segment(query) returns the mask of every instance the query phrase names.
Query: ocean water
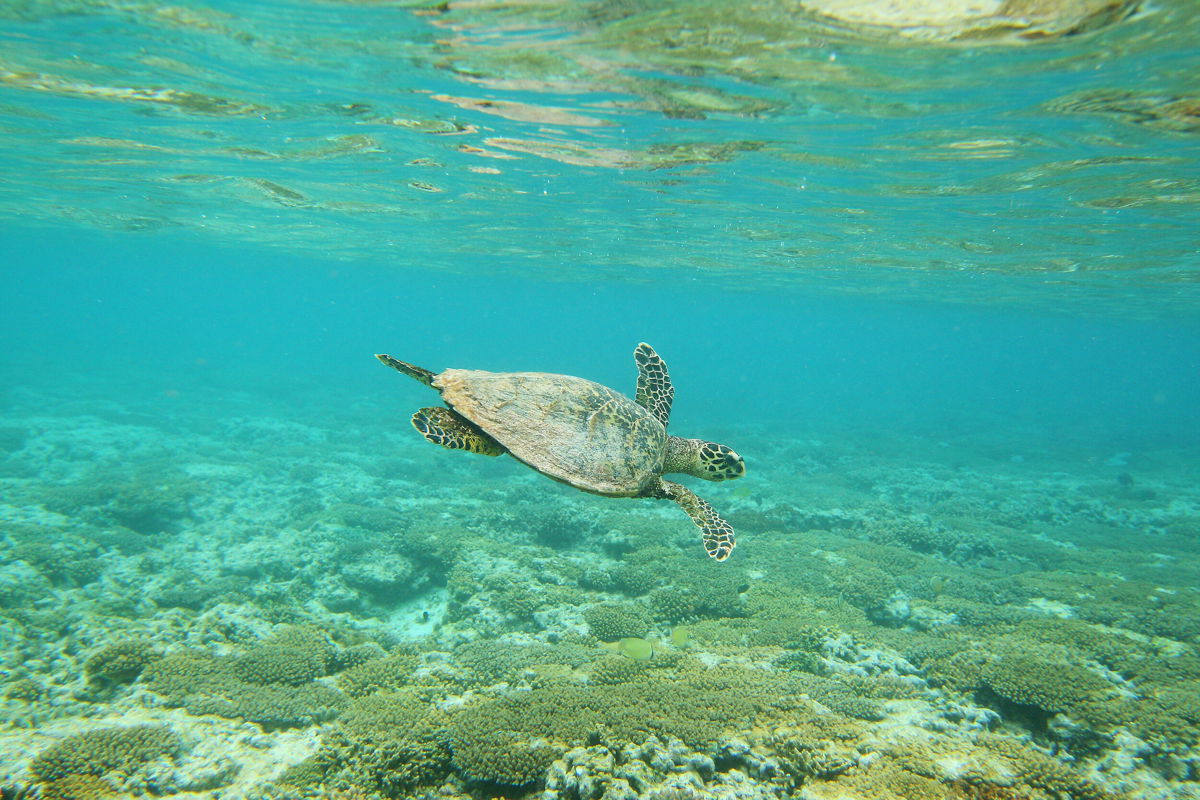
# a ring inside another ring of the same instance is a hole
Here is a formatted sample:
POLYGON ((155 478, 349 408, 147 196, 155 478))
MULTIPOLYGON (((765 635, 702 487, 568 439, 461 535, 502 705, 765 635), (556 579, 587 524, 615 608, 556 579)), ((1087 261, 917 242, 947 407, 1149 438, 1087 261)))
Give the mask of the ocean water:
POLYGON ((55 2, 0 4, 0 798, 372 798, 1062 800, 1200 798, 1200 222, 1199 7, 1188 0, 1000 4, 955 17, 956 4, 646 2, 55 2), (640 341, 664 357, 675 389, 669 432, 724 443, 745 458, 746 476, 726 483, 675 476, 732 525, 738 544, 727 561, 710 560, 688 515, 667 499, 598 497, 549 480, 515 459, 448 451, 423 440, 408 419, 438 394, 378 364, 382 352, 426 368, 547 372, 591 379, 633 398, 640 341))

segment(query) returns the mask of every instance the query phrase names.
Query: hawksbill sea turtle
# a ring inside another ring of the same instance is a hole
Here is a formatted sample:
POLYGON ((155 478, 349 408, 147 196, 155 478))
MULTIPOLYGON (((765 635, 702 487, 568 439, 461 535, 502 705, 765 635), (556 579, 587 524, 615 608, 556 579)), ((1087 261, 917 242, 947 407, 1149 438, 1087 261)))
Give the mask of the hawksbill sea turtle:
POLYGON ((684 486, 661 478, 666 473, 684 473, 716 482, 745 475, 745 461, 729 447, 704 440, 677 437, 666 433, 674 392, 665 362, 644 342, 633 351, 638 370, 635 401, 594 381, 566 375, 531 372, 498 373, 476 370, 448 369, 438 374, 384 354, 375 355, 382 363, 439 391, 447 407, 425 407, 412 414, 412 424, 428 440, 447 448, 494 456, 506 453, 546 476, 592 494, 615 497, 641 497, 674 500, 701 530, 705 550, 716 561, 727 560, 735 545, 734 529, 706 502, 684 486))

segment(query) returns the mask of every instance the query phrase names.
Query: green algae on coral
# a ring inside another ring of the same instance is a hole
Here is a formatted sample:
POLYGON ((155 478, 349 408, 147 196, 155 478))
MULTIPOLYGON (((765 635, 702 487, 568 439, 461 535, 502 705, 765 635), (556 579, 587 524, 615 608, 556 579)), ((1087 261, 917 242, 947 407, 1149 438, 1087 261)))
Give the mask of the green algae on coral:
POLYGON ((4 689, 3 697, 7 699, 29 702, 34 702, 45 696, 46 688, 41 682, 29 677, 12 680, 4 689))

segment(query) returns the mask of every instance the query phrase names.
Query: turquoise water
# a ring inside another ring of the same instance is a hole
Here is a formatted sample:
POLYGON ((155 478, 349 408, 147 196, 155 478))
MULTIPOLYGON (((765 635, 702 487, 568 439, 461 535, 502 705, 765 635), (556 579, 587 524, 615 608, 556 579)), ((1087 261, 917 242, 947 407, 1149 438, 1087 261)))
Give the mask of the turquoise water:
POLYGON ((778 3, 116 3, 0 3, 0 643, 0 797, 406 797, 1189 798, 1200 797, 1200 491, 1200 328, 1197 241, 1200 11, 1193 2, 1134 3, 1069 24, 1026 18, 964 30, 862 27, 778 3), (564 373, 634 393, 633 347, 647 341, 666 359, 676 391, 670 432, 729 444, 746 459, 747 477, 722 484, 681 477, 738 531, 730 561, 710 562, 688 517, 668 501, 597 498, 545 480, 517 462, 438 450, 409 427, 409 414, 439 398, 373 359, 381 351, 425 367, 564 373))

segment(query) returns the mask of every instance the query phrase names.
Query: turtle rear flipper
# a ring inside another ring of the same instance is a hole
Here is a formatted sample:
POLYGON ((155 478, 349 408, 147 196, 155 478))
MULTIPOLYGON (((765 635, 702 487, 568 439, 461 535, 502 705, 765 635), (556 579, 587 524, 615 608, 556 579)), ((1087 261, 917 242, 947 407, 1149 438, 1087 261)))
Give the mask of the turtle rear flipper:
POLYGON ((634 353, 639 372, 636 389, 635 402, 653 415, 665 428, 668 424, 673 401, 674 391, 665 363, 649 344, 640 343, 634 353))
POLYGON ((661 484, 662 498, 674 500, 701 530, 704 546, 709 556, 718 561, 723 561, 727 559, 735 546, 734 528, 718 514, 711 505, 684 486, 662 479, 661 484))
POLYGON ((450 409, 443 407, 426 407, 413 414, 411 421, 414 427, 428 440, 449 449, 458 449, 489 456, 499 456, 505 452, 505 448, 477 427, 450 409))

